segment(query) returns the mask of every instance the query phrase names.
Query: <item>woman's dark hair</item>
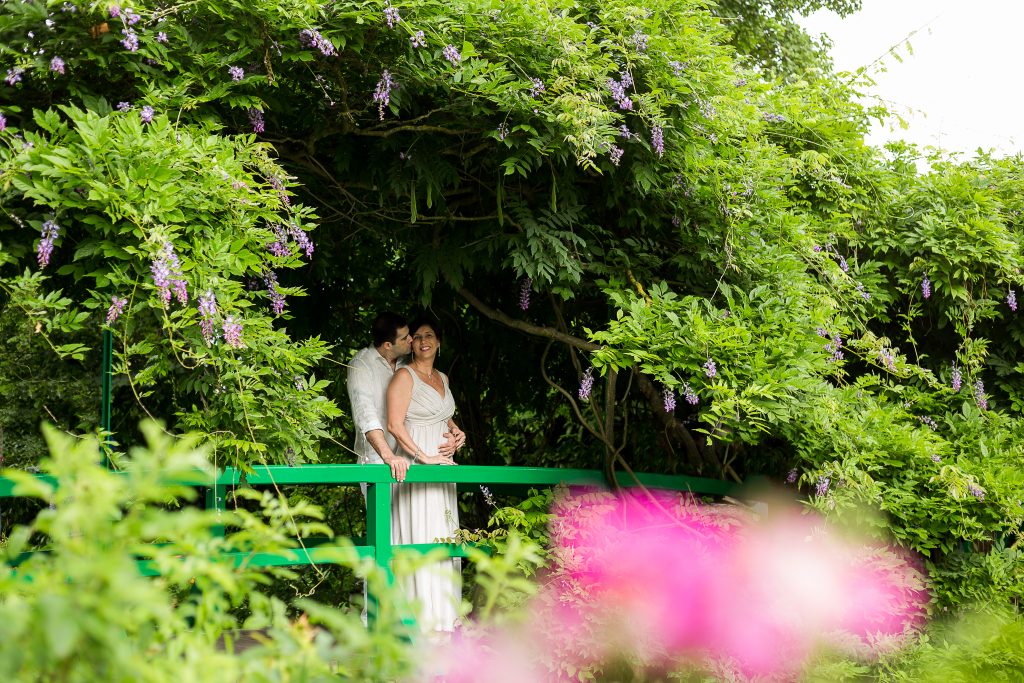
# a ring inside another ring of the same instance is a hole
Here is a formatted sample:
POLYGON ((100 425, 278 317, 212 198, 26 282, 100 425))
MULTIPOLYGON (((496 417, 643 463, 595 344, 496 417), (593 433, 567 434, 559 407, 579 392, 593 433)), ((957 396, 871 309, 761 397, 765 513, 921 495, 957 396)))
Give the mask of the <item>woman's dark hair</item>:
POLYGON ((434 332, 438 342, 442 342, 443 333, 438 320, 426 313, 422 313, 413 318, 409 323, 410 334, 414 334, 421 327, 426 326, 430 327, 434 332))
POLYGON ((372 325, 372 339, 374 347, 379 347, 388 342, 395 343, 397 339, 397 333, 399 329, 408 325, 404 317, 392 312, 382 312, 375 319, 372 325))

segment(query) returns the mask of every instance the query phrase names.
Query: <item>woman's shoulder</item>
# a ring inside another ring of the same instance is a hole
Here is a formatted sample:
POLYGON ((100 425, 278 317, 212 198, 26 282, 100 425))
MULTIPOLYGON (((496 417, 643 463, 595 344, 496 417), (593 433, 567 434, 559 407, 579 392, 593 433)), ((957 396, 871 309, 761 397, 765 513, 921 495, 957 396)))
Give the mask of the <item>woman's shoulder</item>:
POLYGON ((397 368, 391 380, 391 384, 413 384, 414 382, 415 374, 411 368, 407 366, 403 366, 397 368))

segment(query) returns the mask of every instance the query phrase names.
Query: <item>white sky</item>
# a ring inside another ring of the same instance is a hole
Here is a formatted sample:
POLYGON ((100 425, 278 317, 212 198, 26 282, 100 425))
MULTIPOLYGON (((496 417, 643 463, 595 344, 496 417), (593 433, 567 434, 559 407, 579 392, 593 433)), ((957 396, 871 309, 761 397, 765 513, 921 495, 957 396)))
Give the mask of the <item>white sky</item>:
POLYGON ((1014 154, 1024 149, 1024 0, 863 0, 863 10, 844 19, 824 10, 802 20, 805 27, 814 34, 824 32, 833 40, 832 56, 838 71, 851 71, 879 60, 895 45, 903 63, 888 54, 869 70, 877 84, 870 92, 884 100, 910 122, 910 130, 877 128, 868 139, 876 145, 890 139, 903 139, 923 145, 934 145, 953 151, 972 153, 978 148, 995 148, 999 155, 1014 154), (902 43, 909 38, 912 56, 902 43))

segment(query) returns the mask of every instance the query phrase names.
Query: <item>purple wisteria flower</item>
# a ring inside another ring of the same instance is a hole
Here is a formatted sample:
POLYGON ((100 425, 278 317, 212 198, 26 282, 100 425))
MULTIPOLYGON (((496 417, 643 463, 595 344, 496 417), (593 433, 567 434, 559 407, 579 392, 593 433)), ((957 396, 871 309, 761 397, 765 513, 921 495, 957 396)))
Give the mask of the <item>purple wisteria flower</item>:
POLYGON ((272 271, 268 271, 264 278, 264 282, 267 287, 268 293, 271 300, 271 307, 275 315, 281 315, 285 307, 285 298, 278 289, 278 280, 276 274, 272 271))
POLYGON ((796 468, 792 468, 788 473, 785 481, 787 484, 791 484, 795 483, 798 477, 798 471, 796 468))
POLYGON ((265 124, 262 110, 251 108, 248 111, 248 116, 254 133, 263 133, 265 129, 265 124))
POLYGON ((980 501, 985 499, 985 491, 975 484, 971 484, 968 488, 968 493, 973 496, 980 501))
POLYGON ((592 367, 588 367, 581 380, 578 392, 578 398, 583 401, 588 401, 593 387, 594 380, 592 367))
POLYGON ((974 385, 974 396, 976 403, 981 410, 984 411, 988 410, 988 405, 985 393, 984 385, 982 380, 978 379, 974 385))
POLYGON ((332 43, 323 36, 319 31, 311 29, 305 29, 300 32, 299 36, 300 44, 306 48, 313 48, 319 50, 323 55, 328 57, 336 55, 336 50, 332 43))
POLYGON ((3 115, 1 111, 0 113, 0 132, 4 131, 6 129, 7 123, 6 119, 3 115))
POLYGON ((138 23, 142 18, 139 14, 132 12, 134 11, 129 10, 125 16, 124 21, 128 26, 132 26, 138 23))
POLYGON ((271 228, 275 234, 276 240, 267 245, 268 251, 273 255, 279 257, 287 257, 291 255, 291 251, 288 247, 288 236, 281 226, 274 224, 271 228))
POLYGON ((684 383, 683 390, 683 398, 691 405, 695 405, 699 402, 699 398, 695 392, 689 384, 690 383, 684 383))
POLYGON ((394 28, 401 20, 399 9, 389 6, 384 9, 384 18, 388 28, 394 28))
POLYGON ((488 487, 484 485, 480 485, 480 489, 484 497, 486 504, 491 507, 496 507, 495 499, 488 487))
POLYGON ((830 477, 820 476, 816 485, 815 492, 817 496, 824 496, 828 492, 830 484, 830 477))
POLYGON ((509 126, 503 122, 498 125, 497 130, 499 140, 504 140, 508 136, 509 132, 509 126))
POLYGON ((23 68, 15 67, 8 69, 6 76, 6 81, 8 85, 13 86, 22 80, 22 73, 24 72, 23 68))
POLYGON ((703 365, 705 373, 708 378, 714 378, 717 373, 717 369, 716 364, 714 360, 709 357, 703 365))
POLYGON ((814 245, 813 250, 814 253, 819 253, 823 251, 823 247, 820 245, 814 245))
POLYGON ((831 336, 830 342, 824 346, 824 350, 831 354, 830 361, 837 362, 844 359, 844 352, 842 351, 843 341, 840 334, 838 332, 831 336))
POLYGON ((932 454, 930 457, 933 462, 937 463, 941 463, 941 457, 937 454, 932 454))
POLYGON ((121 13, 121 9, 119 5, 115 4, 108 7, 108 13, 111 18, 115 18, 119 17, 121 13))
POLYGON ((171 302, 172 290, 176 299, 184 306, 188 301, 187 284, 182 275, 180 264, 172 243, 168 241, 164 243, 151 262, 151 272, 160 297, 165 306, 171 302))
POLYGON ((45 268, 49 263, 52 253, 55 239, 59 236, 60 228, 53 220, 48 220, 43 223, 41 231, 41 238, 37 246, 37 260, 40 268, 45 268))
POLYGON ((59 56, 55 56, 51 59, 50 66, 50 70, 61 75, 65 75, 65 63, 63 59, 59 56))
POLYGON ((140 117, 142 124, 147 124, 151 123, 155 114, 153 107, 146 105, 141 108, 140 117))
POLYGON ((530 96, 534 98, 545 92, 546 88, 544 82, 539 78, 531 78, 531 86, 529 92, 530 96))
POLYGON ((139 41, 138 36, 133 29, 124 29, 122 32, 125 36, 120 42, 125 49, 133 53, 137 51, 139 47, 139 41))
POLYGON ((768 122, 773 123, 782 123, 786 121, 784 115, 776 113, 768 112, 763 113, 763 119, 768 122))
POLYGON ((626 124, 621 124, 619 131, 619 136, 629 140, 635 136, 626 124))
POLYGON ((928 427, 933 431, 937 431, 938 425, 934 419, 928 416, 919 416, 918 418, 920 422, 928 427))
POLYGON ((664 138, 662 126, 655 126, 652 128, 651 139, 651 143, 654 150, 658 157, 664 156, 664 138))
POLYGON ((112 325, 120 317, 127 303, 127 298, 115 296, 112 297, 112 302, 106 314, 106 325, 112 325))
POLYGON ((889 372, 895 372, 896 368, 895 363, 895 358, 893 352, 887 348, 883 348, 879 353, 879 360, 886 368, 889 372))
POLYGON ((618 166, 621 160, 624 153, 624 150, 618 146, 612 145, 609 151, 609 157, 613 165, 618 166))
POLYGON ((678 228, 681 226, 681 219, 678 215, 674 215, 671 220, 671 223, 673 227, 678 228))
POLYGON ((673 413, 676 407, 676 398, 673 392, 666 388, 663 392, 663 406, 666 413, 673 413))
POLYGON ((131 108, 132 105, 126 101, 121 101, 116 106, 117 110, 122 111, 126 111, 131 108))
POLYGON ((532 279, 529 277, 524 277, 521 281, 520 285, 519 300, 520 310, 525 311, 529 309, 532 287, 532 279))
POLYGON ((242 80, 244 77, 244 68, 237 66, 230 66, 228 69, 229 74, 233 81, 237 82, 242 80))
POLYGON ((959 393, 961 389, 962 385, 962 374, 960 368, 956 365, 954 365, 952 370, 951 381, 951 386, 955 393, 959 393))
POLYGON ((232 348, 241 348, 245 345, 242 340, 242 334, 243 328, 240 322, 236 322, 235 316, 228 316, 223 323, 222 330, 225 343, 232 348))
POLYGON ((840 255, 838 257, 838 262, 839 266, 844 273, 849 273, 849 266, 847 261, 844 256, 840 255))
POLYGON ((747 85, 747 79, 743 78, 738 78, 734 83, 734 87, 737 88, 741 88, 747 85))
POLYGON ((272 173, 267 176, 268 184, 277 191, 280 201, 286 206, 290 206, 290 199, 287 194, 286 189, 282 180, 272 173))
POLYGON ((702 99, 698 99, 698 108, 703 117, 711 121, 717 116, 717 109, 709 102, 702 99))
POLYGON ((647 52, 649 36, 638 31, 630 37, 629 41, 638 52, 647 52))
POLYGON ((311 258, 314 251, 314 245, 308 236, 308 234, 297 225, 291 224, 288 229, 289 235, 295 242, 301 251, 304 252, 307 258, 311 258))
POLYGON ((620 80, 609 78, 607 82, 607 86, 619 108, 623 110, 633 110, 633 101, 626 94, 627 88, 631 87, 633 83, 632 75, 627 72, 620 73, 620 80))
POLYGON ((426 46, 425 35, 423 31, 417 31, 414 35, 410 37, 410 41, 413 48, 421 48, 426 46))
POLYGON ((203 338, 209 347, 215 342, 216 338, 214 331, 214 321, 217 315, 217 307, 215 295, 210 289, 204 294, 199 297, 198 310, 200 314, 200 326, 203 338))
POLYGON ((927 274, 924 274, 922 279, 921 284, 922 295, 925 300, 929 299, 932 293, 932 284, 927 274))
POLYGON ((1017 300, 1015 290, 1016 289, 1010 288, 1006 300, 1009 307, 1012 311, 1016 312, 1017 308, 1017 300))
POLYGON ((454 66, 458 66, 461 61, 461 55, 454 45, 449 44, 444 47, 441 55, 446 59, 454 66))
POLYGON ((871 296, 869 292, 867 292, 863 284, 858 282, 856 285, 856 289, 861 296, 865 301, 870 300, 871 296))
POLYGON ((384 111, 389 106, 391 91, 395 84, 389 71, 385 69, 382 73, 381 77, 378 82, 373 97, 373 101, 377 103, 380 121, 384 119, 384 111))
POLYGON ((162 31, 157 33, 156 40, 157 42, 166 44, 168 41, 168 35, 162 31))

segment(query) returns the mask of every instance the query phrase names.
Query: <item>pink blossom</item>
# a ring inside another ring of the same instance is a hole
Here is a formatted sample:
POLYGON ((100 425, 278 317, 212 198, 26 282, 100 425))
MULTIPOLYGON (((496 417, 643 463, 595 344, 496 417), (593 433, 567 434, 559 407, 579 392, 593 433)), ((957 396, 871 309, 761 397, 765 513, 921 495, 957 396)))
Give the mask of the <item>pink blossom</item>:
POLYGON ((895 643, 923 622, 927 601, 923 572, 907 558, 884 546, 855 544, 832 532, 821 519, 773 502, 773 515, 759 521, 737 506, 699 504, 688 495, 658 491, 615 494, 587 490, 564 496, 555 503, 550 527, 554 564, 540 593, 529 605, 528 627, 492 629, 476 640, 458 634, 447 647, 433 647, 433 658, 422 680, 472 681, 488 671, 488 680, 547 681, 529 667, 543 651, 557 669, 580 669, 615 660, 636 662, 652 672, 668 671, 684 660, 731 670, 731 679, 793 680, 809 655, 822 642, 878 655, 880 641, 895 643))

